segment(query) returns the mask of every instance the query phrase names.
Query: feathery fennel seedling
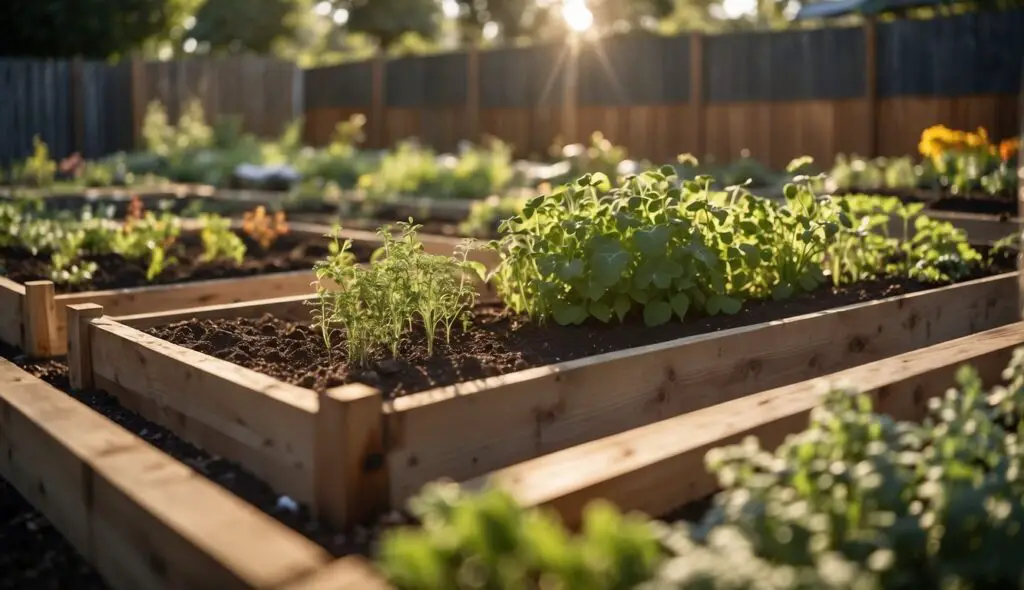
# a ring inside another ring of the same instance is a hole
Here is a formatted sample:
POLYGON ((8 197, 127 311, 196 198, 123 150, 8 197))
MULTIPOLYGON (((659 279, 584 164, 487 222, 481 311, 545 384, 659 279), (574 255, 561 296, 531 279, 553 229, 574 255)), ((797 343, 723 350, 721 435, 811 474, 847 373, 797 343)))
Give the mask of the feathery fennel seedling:
POLYGON ((348 361, 365 367, 376 354, 386 351, 393 357, 398 357, 400 344, 417 328, 422 329, 426 340, 428 354, 433 354, 438 331, 442 329, 446 342, 450 342, 452 329, 456 322, 465 318, 477 299, 475 287, 466 275, 474 273, 482 278, 485 272, 482 264, 468 260, 469 245, 463 246, 454 257, 426 254, 416 236, 419 226, 400 222, 400 235, 395 237, 384 227, 378 232, 384 242, 368 265, 356 265, 349 240, 341 241, 334 232, 335 241, 328 258, 315 264, 317 299, 311 312, 314 324, 319 327, 326 347, 330 350, 332 333, 337 329, 343 330, 348 361))

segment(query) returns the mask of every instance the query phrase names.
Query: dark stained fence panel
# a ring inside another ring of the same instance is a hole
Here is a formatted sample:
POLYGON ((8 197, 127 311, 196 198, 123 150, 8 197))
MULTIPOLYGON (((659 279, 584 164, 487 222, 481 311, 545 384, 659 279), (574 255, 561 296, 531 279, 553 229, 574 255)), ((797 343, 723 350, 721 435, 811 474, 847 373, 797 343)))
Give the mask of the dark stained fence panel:
POLYGON ((424 106, 433 107, 457 106, 466 104, 467 90, 467 57, 465 53, 448 54, 423 57, 424 106))
POLYGON ((425 102, 424 92, 426 76, 425 65, 422 59, 413 57, 391 60, 386 63, 385 76, 386 92, 385 103, 388 107, 409 108, 424 106, 425 102))
POLYGON ((548 44, 521 48, 488 50, 480 53, 480 99, 482 108, 528 108, 559 105, 563 103, 565 84, 565 67, 569 54, 568 46, 563 44, 548 44))
POLYGON ((307 70, 303 73, 304 81, 305 109, 341 107, 364 107, 372 105, 373 61, 360 62, 307 70))
POLYGON ((83 138, 82 155, 87 158, 98 158, 119 151, 132 150, 133 144, 130 65, 126 63, 110 66, 97 62, 83 63, 82 70, 81 86, 83 125, 83 138))
POLYGON ((1021 69, 1024 56, 1024 11, 1014 11, 973 13, 954 17, 925 20, 898 20, 878 26, 878 92, 881 97, 908 96, 957 96, 994 93, 1017 93, 1020 89, 1021 69))
POLYGON ((621 106, 686 102, 689 97, 689 37, 677 37, 667 38, 648 35, 627 35, 605 39, 598 43, 584 45, 580 53, 579 70, 579 102, 585 106, 621 106))
POLYGON ((73 149, 70 96, 70 63, 66 61, 35 61, 15 59, 0 59, 0 164, 7 165, 30 156, 33 150, 32 139, 37 134, 46 142, 53 158, 67 157, 73 149))

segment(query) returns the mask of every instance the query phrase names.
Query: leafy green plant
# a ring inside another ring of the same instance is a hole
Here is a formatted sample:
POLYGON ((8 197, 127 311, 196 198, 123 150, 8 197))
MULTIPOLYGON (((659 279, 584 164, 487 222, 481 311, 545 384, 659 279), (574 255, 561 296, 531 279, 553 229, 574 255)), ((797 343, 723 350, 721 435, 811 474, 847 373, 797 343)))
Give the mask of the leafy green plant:
POLYGON ((387 351, 393 357, 398 357, 400 345, 412 330, 420 328, 426 338, 428 354, 433 355, 437 331, 443 331, 446 342, 450 341, 453 326, 467 318, 476 300, 476 289, 468 273, 484 274, 483 265, 468 260, 468 244, 453 257, 426 254, 416 237, 417 227, 411 221, 399 224, 402 233, 396 239, 386 227, 378 231, 384 242, 369 265, 354 265, 350 240, 341 241, 337 238, 329 256, 314 267, 318 297, 312 312, 314 322, 320 329, 326 346, 331 349, 331 335, 337 329, 343 330, 348 362, 366 366, 374 355, 387 351))
POLYGON ((380 566, 394 585, 403 590, 442 590, 468 588, 485 588, 497 590, 556 588, 563 590, 627 590, 653 575, 660 558, 660 550, 652 527, 638 516, 623 517, 611 506, 596 502, 586 509, 581 535, 571 536, 554 519, 541 512, 521 510, 509 496, 496 492, 478 495, 464 494, 455 484, 429 485, 411 504, 412 511, 421 519, 422 529, 397 529, 388 533, 381 549, 380 566))
MULTIPOLYGON (((897 274, 925 281, 946 281, 961 278, 982 259, 968 244, 964 233, 903 208, 906 222, 915 214, 913 236, 905 226, 903 239, 888 237, 888 217, 863 210, 851 212, 851 200, 815 196, 812 186, 819 178, 799 175, 785 188, 783 203, 753 196, 740 186, 722 193, 710 191, 714 178, 704 175, 677 185, 673 168, 668 166, 626 178, 620 186, 608 191, 609 180, 602 175, 590 176, 528 201, 520 214, 501 223, 501 239, 491 244, 503 259, 495 274, 499 292, 512 309, 541 321, 551 316, 559 324, 578 324, 591 317, 606 322, 638 310, 649 327, 667 322, 674 315, 683 320, 689 313, 736 314, 746 299, 784 299, 830 282, 837 284, 897 274)), ((864 208, 876 207, 875 201, 865 201, 864 208)))
POLYGON ((832 388, 811 413, 807 428, 786 438, 774 451, 762 449, 755 437, 708 452, 706 462, 722 489, 699 522, 666 524, 622 515, 599 500, 587 508, 583 530, 574 536, 542 511, 521 509, 501 491, 467 492, 447 483, 428 485, 409 507, 421 524, 388 532, 377 560, 392 583, 404 590, 491 588, 632 588, 636 590, 743 590, 824 589, 1015 588, 1024 574, 1024 534, 1024 479, 1020 477, 1024 464, 1024 350, 1020 348, 1003 373, 1004 384, 986 391, 972 366, 958 369, 955 387, 930 399, 927 416, 920 423, 902 422, 874 412, 872 397, 846 387, 832 388))
POLYGON ((241 264, 246 254, 246 247, 244 242, 231 228, 231 219, 212 214, 204 214, 199 217, 202 228, 200 235, 204 251, 200 259, 206 262, 224 259, 234 261, 235 264, 241 264))
POLYGON ((26 160, 21 167, 18 178, 22 183, 37 187, 47 187, 53 184, 58 164, 50 158, 48 146, 37 134, 33 139, 33 155, 26 160))

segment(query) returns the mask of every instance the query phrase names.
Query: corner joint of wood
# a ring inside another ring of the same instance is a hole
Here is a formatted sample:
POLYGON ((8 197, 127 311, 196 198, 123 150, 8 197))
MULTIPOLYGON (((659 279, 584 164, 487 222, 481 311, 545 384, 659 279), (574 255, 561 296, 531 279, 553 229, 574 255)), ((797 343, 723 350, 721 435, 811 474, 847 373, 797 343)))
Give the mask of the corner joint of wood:
POLYGON ((67 346, 70 388, 77 390, 94 388, 94 377, 90 336, 88 327, 91 321, 103 316, 103 306, 93 303, 67 305, 67 346))

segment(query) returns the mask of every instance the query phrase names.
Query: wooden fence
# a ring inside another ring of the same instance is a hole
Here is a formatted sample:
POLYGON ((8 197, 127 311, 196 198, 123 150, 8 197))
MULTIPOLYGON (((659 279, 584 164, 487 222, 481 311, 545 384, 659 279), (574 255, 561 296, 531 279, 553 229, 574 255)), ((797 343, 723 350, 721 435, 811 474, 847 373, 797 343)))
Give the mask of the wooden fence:
POLYGON ((79 60, 55 61, 0 59, 0 166, 29 156, 32 151, 32 137, 37 134, 49 145, 52 157, 64 157, 76 151, 89 158, 140 147, 139 137, 147 105, 153 100, 161 100, 171 120, 175 122, 188 100, 194 97, 201 100, 209 122, 222 115, 242 115, 245 130, 264 136, 276 136, 294 119, 301 116, 302 72, 293 64, 268 58, 247 56, 224 59, 199 59, 170 62, 148 62, 129 60, 113 65, 79 60))
POLYGON ((542 154, 558 138, 582 142, 597 129, 636 155, 665 161, 684 151, 721 161, 735 158, 744 147, 761 160, 780 168, 796 155, 808 154, 827 164, 841 151, 870 156, 914 153, 922 129, 938 122, 965 129, 984 125, 995 138, 1017 135, 1019 116, 1017 102, 1024 56, 1024 11, 973 14, 933 20, 901 20, 855 27, 762 33, 668 37, 632 35, 581 43, 576 60, 571 46, 561 44, 366 62, 309 70, 305 73, 305 137, 311 144, 325 144, 337 122, 356 112, 367 115, 370 147, 383 147, 413 135, 441 149, 452 149, 460 139, 476 139, 486 133, 512 142, 521 155, 542 154))

